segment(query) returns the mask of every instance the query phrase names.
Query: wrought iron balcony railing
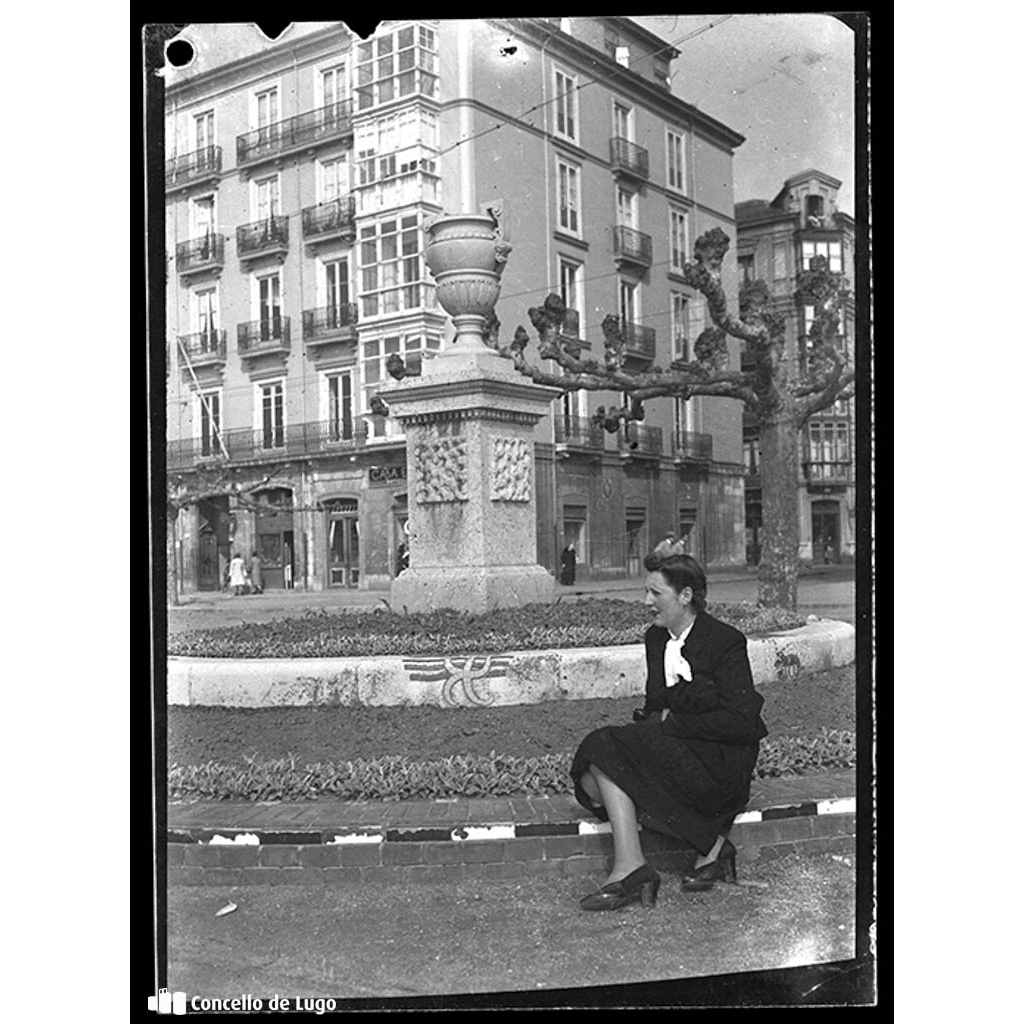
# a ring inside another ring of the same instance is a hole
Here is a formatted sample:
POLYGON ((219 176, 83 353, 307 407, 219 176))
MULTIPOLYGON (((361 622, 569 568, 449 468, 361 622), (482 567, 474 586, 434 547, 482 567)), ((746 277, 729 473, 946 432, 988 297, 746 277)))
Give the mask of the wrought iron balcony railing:
POLYGON ((343 303, 324 307, 303 311, 303 337, 304 341, 333 340, 341 333, 354 335, 354 329, 358 320, 358 307, 356 303, 343 303))
POLYGON ((804 460, 804 467, 805 477, 808 483, 826 484, 848 484, 851 480, 851 462, 847 460, 804 460))
POLYGON ((354 236, 355 200, 353 196, 343 196, 329 202, 304 208, 302 212, 302 222, 303 236, 308 239, 317 239, 347 235, 354 236))
POLYGON ((237 248, 239 257, 244 258, 284 250, 288 248, 288 218, 283 215, 274 215, 265 219, 240 226, 237 230, 237 248))
POLYGON ((239 166, 280 155, 294 148, 317 144, 352 132, 351 101, 344 100, 276 122, 243 134, 236 138, 236 155, 239 166))
POLYGON ((244 323, 237 325, 237 341, 239 353, 246 357, 268 353, 286 351, 290 350, 290 316, 275 316, 244 323))
POLYGON ((620 455, 637 457, 641 456, 656 457, 661 455, 663 447, 663 429, 632 421, 622 424, 618 434, 620 455))
POLYGON ((595 422, 590 418, 557 414, 554 421, 556 444, 593 449, 603 450, 605 432, 600 424, 595 422))
POLYGON ((226 331, 222 329, 210 329, 203 331, 178 337, 178 343, 192 365, 197 366, 224 363, 226 359, 226 331))
POLYGON ((706 463, 712 461, 713 443, 712 434, 688 431, 677 431, 674 436, 674 453, 677 460, 681 461, 706 463))
POLYGON ((167 442, 167 465, 169 469, 185 469, 207 461, 243 462, 264 460, 287 456, 328 454, 364 446, 367 438, 366 427, 360 420, 339 418, 335 420, 305 423, 255 430, 249 429, 222 431, 219 440, 215 435, 202 439, 184 439, 167 442))
POLYGON ((209 233, 201 237, 178 243, 176 247, 176 262, 178 274, 187 274, 222 268, 224 263, 224 235, 209 233))
POLYGON ((651 266, 653 260, 652 253, 652 241, 650 235, 623 225, 615 225, 613 231, 613 252, 616 259, 647 267, 651 266))
POLYGON ((220 146, 206 146, 191 152, 171 158, 165 166, 165 185, 169 186, 189 184, 220 176, 222 167, 222 150, 220 146))
POLYGON ((627 173, 636 178, 645 179, 649 177, 649 155, 646 149, 623 137, 616 136, 611 138, 610 143, 612 170, 627 173))
POLYGON ((627 357, 649 361, 653 361, 656 355, 656 332, 654 328, 647 326, 635 324, 629 321, 620 321, 620 327, 623 339, 623 354, 627 357))

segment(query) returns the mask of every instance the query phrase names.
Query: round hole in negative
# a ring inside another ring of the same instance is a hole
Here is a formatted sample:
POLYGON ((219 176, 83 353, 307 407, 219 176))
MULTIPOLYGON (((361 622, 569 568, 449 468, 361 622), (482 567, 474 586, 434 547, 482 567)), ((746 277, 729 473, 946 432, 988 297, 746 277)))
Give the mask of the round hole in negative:
POLYGON ((183 68, 189 65, 194 58, 195 52, 191 43, 183 39, 175 39, 168 43, 165 52, 168 63, 175 68, 183 68))

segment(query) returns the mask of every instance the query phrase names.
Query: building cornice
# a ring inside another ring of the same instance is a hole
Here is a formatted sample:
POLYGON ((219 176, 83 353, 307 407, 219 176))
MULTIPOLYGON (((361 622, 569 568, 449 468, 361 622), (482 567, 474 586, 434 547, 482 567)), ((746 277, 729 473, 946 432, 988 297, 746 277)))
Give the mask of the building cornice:
POLYGON ((731 150, 743 144, 745 137, 675 95, 671 92, 618 63, 606 54, 538 19, 508 18, 488 20, 506 31, 518 32, 541 46, 550 40, 552 47, 547 51, 563 58, 597 66, 593 70, 598 78, 612 76, 629 84, 635 93, 639 94, 666 117, 681 125, 688 122, 695 130, 699 129, 706 138, 731 150))
POLYGON ((267 74, 291 68, 292 61, 308 60, 334 44, 345 44, 349 47, 354 44, 354 37, 345 25, 340 22, 336 25, 304 35, 291 42, 279 42, 271 45, 266 51, 249 54, 166 86, 165 97, 168 103, 183 104, 206 97, 210 91, 236 86, 239 79, 259 78, 267 74))

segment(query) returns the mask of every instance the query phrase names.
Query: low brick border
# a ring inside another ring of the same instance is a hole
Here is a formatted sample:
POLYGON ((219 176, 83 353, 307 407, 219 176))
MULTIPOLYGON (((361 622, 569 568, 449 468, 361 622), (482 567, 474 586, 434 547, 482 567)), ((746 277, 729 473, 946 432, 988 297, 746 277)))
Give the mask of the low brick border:
MULTIPOLYGON (((463 878, 507 879, 537 874, 576 877, 608 869, 611 853, 610 824, 588 820, 520 824, 500 823, 445 828, 434 825, 404 829, 357 827, 294 829, 193 828, 169 830, 167 849, 168 883, 183 885, 302 884, 381 882, 403 883, 457 880, 463 878)), ((854 854, 856 798, 841 798, 765 808, 738 814, 730 834, 741 864, 797 853, 854 854)), ((681 870, 692 864, 693 850, 684 843, 641 829, 641 840, 650 863, 662 870, 681 870)))
MULTIPOLYGON (((169 705, 257 707, 284 706, 501 706, 563 700, 640 696, 645 676, 644 647, 638 644, 619 647, 514 652, 479 656, 275 659, 209 659, 172 657, 168 659, 167 698, 169 705)), ((766 686, 775 681, 852 663, 855 657, 855 627, 842 621, 822 620, 793 630, 748 639, 748 652, 756 686, 766 686)))

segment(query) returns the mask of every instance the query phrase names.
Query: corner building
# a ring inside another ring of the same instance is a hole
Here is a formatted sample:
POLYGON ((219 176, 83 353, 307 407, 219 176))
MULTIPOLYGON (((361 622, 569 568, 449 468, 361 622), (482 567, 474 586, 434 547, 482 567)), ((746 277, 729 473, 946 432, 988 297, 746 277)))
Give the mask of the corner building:
MULTIPOLYGON (((496 311, 506 338, 550 292, 559 292, 569 309, 563 331, 597 359, 603 357, 602 319, 616 314, 627 338, 627 369, 687 359, 706 319, 703 299, 684 284, 681 271, 697 235, 718 225, 735 241, 731 161, 742 137, 669 92, 673 47, 625 18, 587 19, 492 19, 385 23, 365 42, 338 23, 294 23, 274 42, 252 25, 194 25, 181 34, 197 49, 193 64, 166 76, 166 160, 168 476, 204 490, 208 497, 183 511, 174 525, 175 558, 183 591, 219 588, 230 553, 260 551, 267 588, 387 587, 398 566, 408 510, 404 440, 395 423, 371 413, 371 396, 388 381, 386 361, 397 353, 413 373, 454 335, 424 262, 425 224, 442 212, 497 210, 514 244, 496 311), (225 480, 249 494, 239 503, 225 480)), ((643 574, 642 556, 669 531, 687 538, 692 554, 713 567, 744 564, 742 411, 726 399, 655 400, 627 436, 610 435, 591 422, 596 408, 622 404, 622 394, 574 393, 555 401, 535 431, 538 498, 538 561, 557 575, 559 551, 574 540, 580 579, 643 574)), ((731 253, 723 282, 735 303, 736 266, 731 253)))
MULTIPOLYGON (((838 208, 836 200, 842 182, 818 170, 808 170, 789 177, 773 201, 750 200, 737 203, 738 261, 743 283, 762 280, 772 295, 772 311, 784 319, 787 355, 801 363, 806 357, 806 341, 814 321, 814 308, 798 306, 794 300, 797 272, 808 269, 814 256, 826 256, 830 270, 844 276, 847 293, 840 320, 838 343, 851 362, 855 354, 854 220, 838 208)), ((855 481, 853 401, 839 399, 833 406, 812 416, 803 432, 799 483, 800 561, 805 564, 827 564, 853 560, 855 556, 855 481)), ((759 442, 755 424, 747 418, 744 428, 744 444, 747 559, 753 564, 759 563, 762 529, 759 442)))

